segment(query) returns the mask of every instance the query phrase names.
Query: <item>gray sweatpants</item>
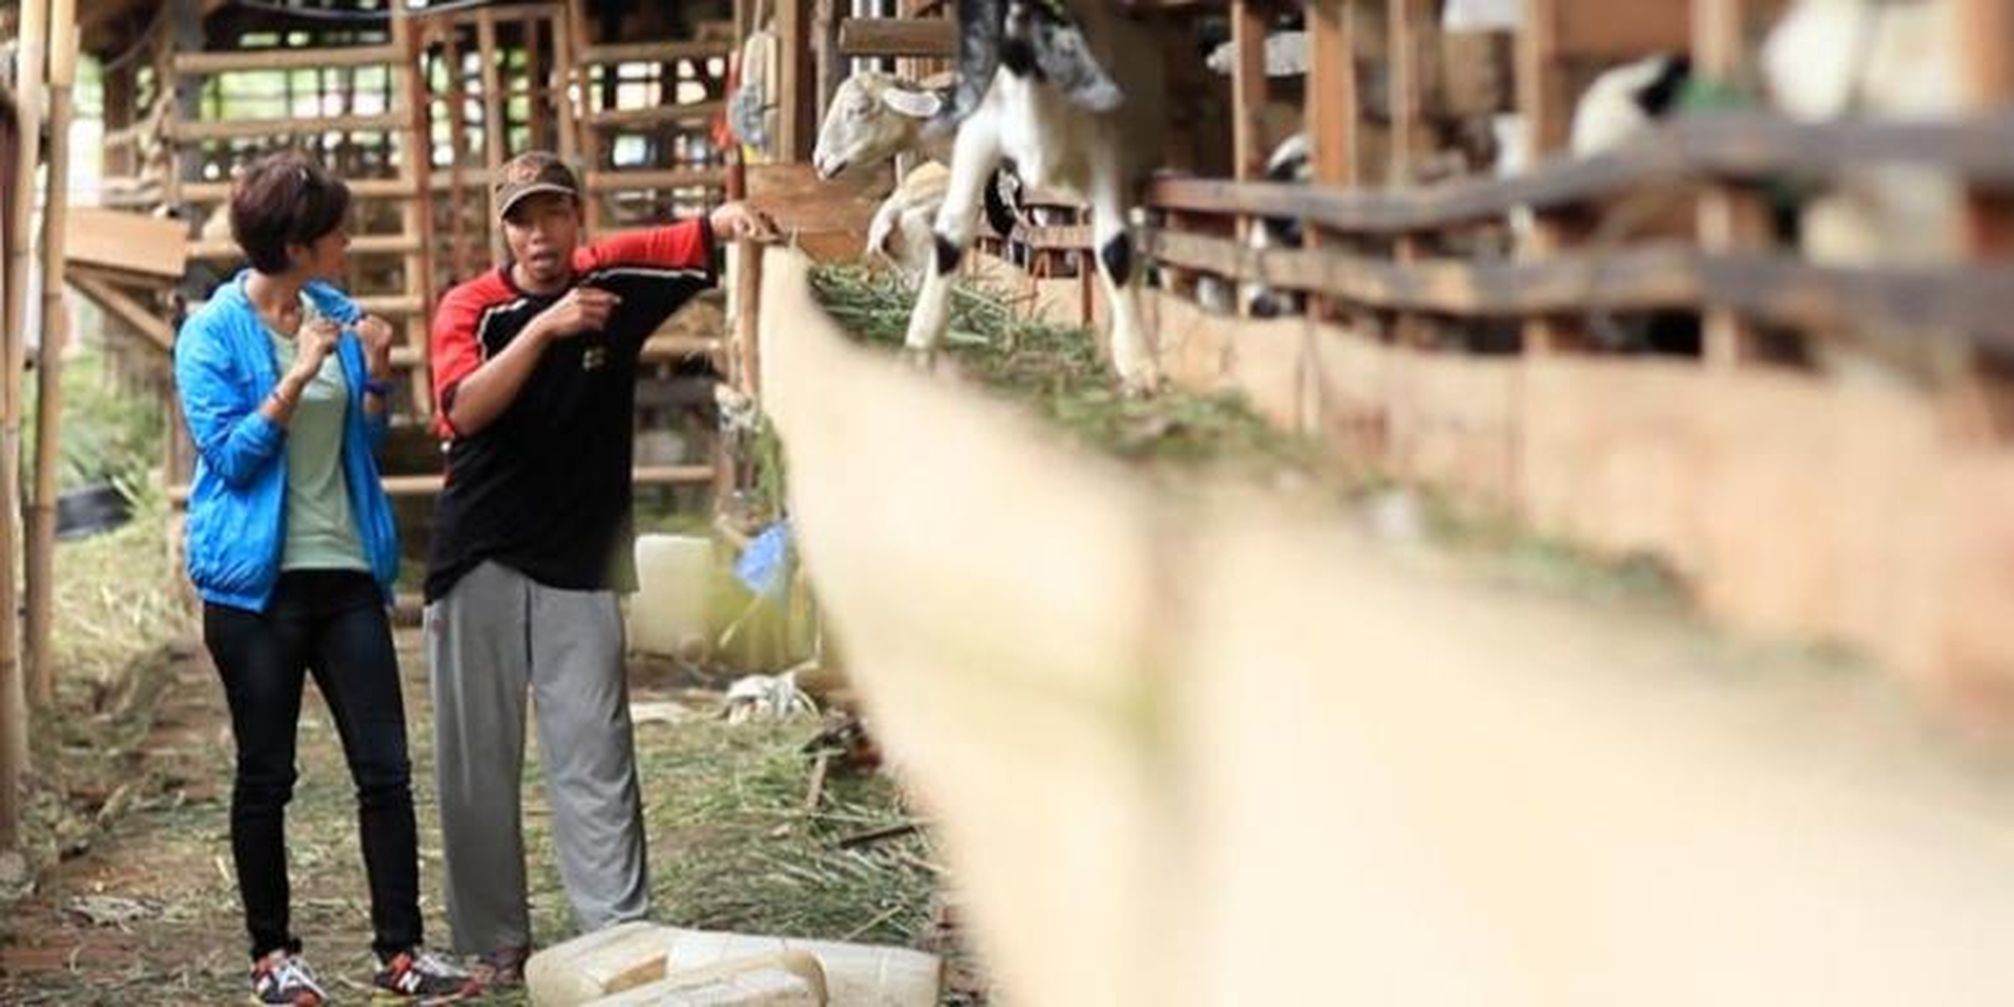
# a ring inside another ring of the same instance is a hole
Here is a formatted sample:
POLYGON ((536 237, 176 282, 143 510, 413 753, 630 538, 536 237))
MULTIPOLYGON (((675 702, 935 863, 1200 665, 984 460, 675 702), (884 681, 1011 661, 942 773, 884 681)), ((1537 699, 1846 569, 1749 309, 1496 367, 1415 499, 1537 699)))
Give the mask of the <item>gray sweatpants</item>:
POLYGON ((428 606, 425 619, 436 730, 435 772, 444 839, 446 906, 457 953, 477 954, 530 945, 520 795, 528 686, 533 704, 560 873, 582 933, 645 917, 649 909, 644 834, 623 663, 623 629, 615 593, 568 591, 545 587, 502 565, 486 562, 464 576, 446 595, 428 606))

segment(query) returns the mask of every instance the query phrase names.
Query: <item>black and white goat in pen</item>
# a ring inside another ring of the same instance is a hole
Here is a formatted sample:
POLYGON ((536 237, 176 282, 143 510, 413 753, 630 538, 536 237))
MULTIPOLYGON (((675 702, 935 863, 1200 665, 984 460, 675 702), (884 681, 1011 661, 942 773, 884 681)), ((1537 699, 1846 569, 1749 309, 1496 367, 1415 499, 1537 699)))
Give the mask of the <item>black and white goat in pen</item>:
POLYGON ((1140 268, 1128 222, 1141 184, 1151 173, 1164 146, 1166 93, 1159 38, 1152 26, 1100 0, 959 0, 959 80, 955 102, 936 128, 955 128, 950 181, 935 227, 935 263, 924 279, 905 340, 909 350, 924 355, 935 349, 949 322, 950 284, 972 242, 987 180, 1005 161, 1026 185, 1068 192, 1089 203, 1097 266, 1109 304, 1111 358, 1123 386, 1132 393, 1149 393, 1160 383, 1155 343, 1143 323, 1139 302, 1140 268))

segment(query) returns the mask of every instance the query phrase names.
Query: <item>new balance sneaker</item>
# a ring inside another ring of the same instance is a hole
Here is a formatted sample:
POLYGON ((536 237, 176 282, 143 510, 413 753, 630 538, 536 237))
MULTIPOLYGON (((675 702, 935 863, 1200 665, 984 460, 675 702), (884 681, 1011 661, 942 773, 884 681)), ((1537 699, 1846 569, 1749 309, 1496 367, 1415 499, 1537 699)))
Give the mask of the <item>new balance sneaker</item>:
POLYGON ((415 949, 409 952, 401 952, 386 962, 373 981, 373 1001, 432 1005, 453 1003, 481 992, 481 984, 466 971, 429 951, 415 949))
POLYGON ((322 1007, 328 999, 305 960, 284 950, 275 950, 254 964, 251 975, 252 988, 251 1003, 262 1005, 289 1005, 293 1007, 322 1007))

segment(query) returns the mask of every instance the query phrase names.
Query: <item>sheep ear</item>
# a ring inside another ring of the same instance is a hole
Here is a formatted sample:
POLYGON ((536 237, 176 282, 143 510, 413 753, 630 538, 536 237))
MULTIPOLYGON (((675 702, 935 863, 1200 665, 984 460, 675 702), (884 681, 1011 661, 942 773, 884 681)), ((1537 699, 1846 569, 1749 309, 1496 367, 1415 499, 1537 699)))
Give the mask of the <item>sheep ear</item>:
POLYGON ((892 87, 885 90, 882 95, 882 101, 889 108, 899 114, 916 119, 929 119, 935 116, 941 107, 942 101, 936 94, 902 88, 892 87))

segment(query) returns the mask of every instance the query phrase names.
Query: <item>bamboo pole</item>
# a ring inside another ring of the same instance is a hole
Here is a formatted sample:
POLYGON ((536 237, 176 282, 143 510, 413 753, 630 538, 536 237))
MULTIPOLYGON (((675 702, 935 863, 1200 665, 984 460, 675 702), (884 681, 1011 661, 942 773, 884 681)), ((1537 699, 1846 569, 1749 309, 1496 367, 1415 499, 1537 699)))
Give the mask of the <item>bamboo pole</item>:
POLYGON ((20 547, 20 497, 19 474, 21 398, 20 378, 25 357, 25 329, 32 235, 31 225, 39 142, 44 53, 47 37, 47 7, 44 0, 21 0, 15 90, 19 119, 16 175, 11 207, 9 260, 7 264, 5 333, 0 342, 5 367, 0 376, 0 848, 14 848, 18 841, 20 779, 28 761, 28 720, 20 650, 16 572, 20 547))
POLYGON ((43 220, 42 332, 37 357, 37 418, 35 456, 35 480, 27 545, 25 663, 32 701, 46 710, 53 704, 55 675, 50 652, 52 621, 57 482, 60 455, 63 393, 60 380, 68 325, 64 308, 65 228, 68 208, 69 134, 78 44, 74 0, 51 0, 49 59, 49 137, 43 220))

